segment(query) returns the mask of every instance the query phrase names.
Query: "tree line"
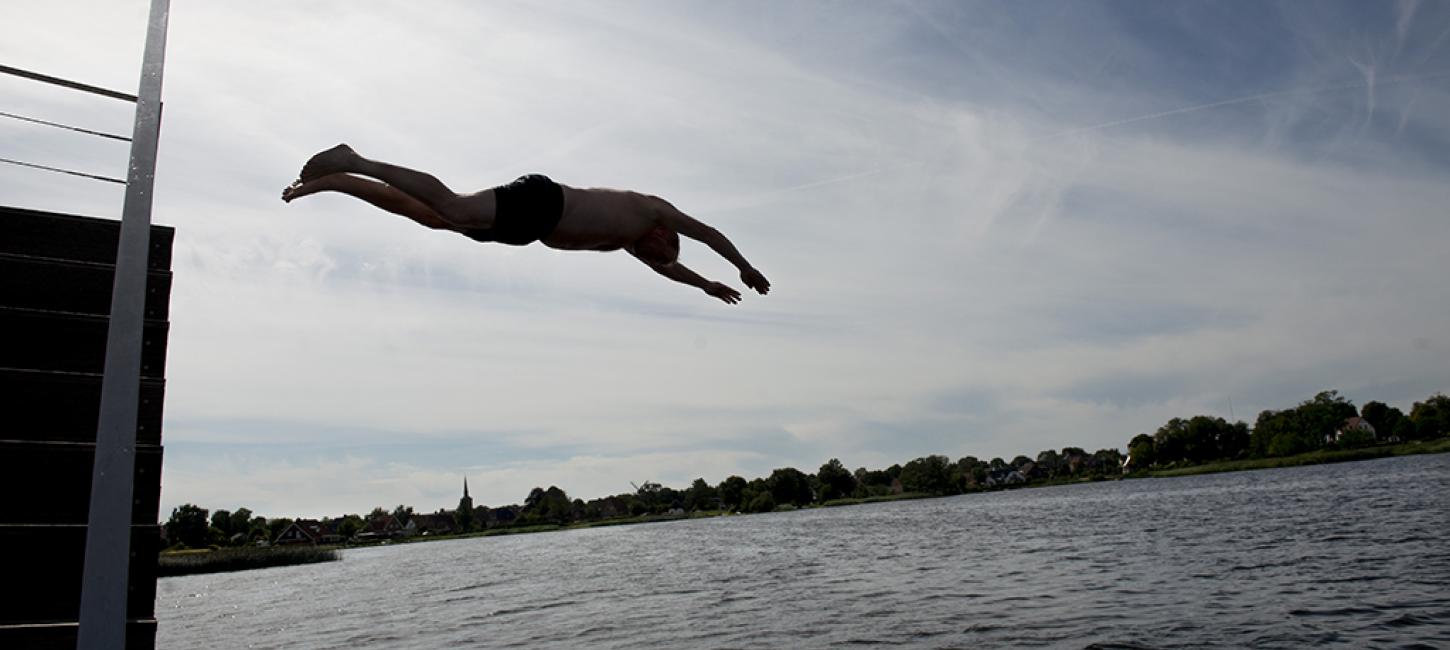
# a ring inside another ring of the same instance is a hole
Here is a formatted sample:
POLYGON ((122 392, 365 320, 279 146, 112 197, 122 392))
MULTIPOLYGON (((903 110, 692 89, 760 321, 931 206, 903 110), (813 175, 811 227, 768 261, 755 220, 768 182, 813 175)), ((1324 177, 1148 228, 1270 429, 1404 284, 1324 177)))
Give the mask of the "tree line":
POLYGON ((1399 442, 1431 440, 1450 434, 1450 397, 1437 393, 1423 401, 1414 403, 1409 415, 1382 402, 1371 401, 1358 408, 1335 390, 1326 390, 1290 409, 1261 411, 1252 428, 1243 421, 1230 423, 1220 417, 1200 415, 1189 418, 1173 418, 1150 434, 1142 432, 1128 442, 1129 468, 1134 469, 1179 467, 1228 460, 1282 457, 1328 449, 1351 449, 1399 442))
MULTIPOLYGON (((168 520, 162 526, 170 548, 201 548, 254 545, 260 542, 269 543, 277 538, 296 520, 284 517, 270 518, 255 515, 249 508, 242 507, 234 511, 223 509, 212 511, 194 504, 188 503, 174 508, 168 520)), ((407 523, 414 515, 413 507, 399 505, 391 511, 378 506, 366 515, 350 514, 325 519, 341 538, 351 540, 364 529, 367 521, 390 516, 407 523)))
MULTIPOLYGON (((1359 408, 1332 389, 1289 409, 1262 411, 1253 426, 1206 415, 1172 419, 1151 434, 1139 434, 1130 439, 1126 458, 1118 449, 1101 449, 1091 453, 1077 447, 1041 451, 1034 456, 1019 455, 1011 459, 965 456, 954 461, 943 455, 928 455, 882 469, 850 469, 833 457, 811 474, 792 467, 777 468, 767 476, 748 479, 734 474, 713 485, 700 477, 681 490, 648 481, 631 491, 591 500, 572 498, 558 486, 532 488, 522 503, 495 507, 473 506, 470 499, 460 500, 459 507, 422 516, 404 504, 389 510, 378 506, 366 515, 350 514, 322 520, 340 539, 353 540, 373 522, 390 517, 419 534, 461 534, 498 529, 575 524, 690 515, 699 512, 761 512, 908 495, 941 496, 1059 482, 1115 478, 1136 470, 1184 466, 1224 460, 1286 456, 1317 450, 1352 448, 1400 441, 1425 440, 1450 435, 1450 399, 1440 393, 1414 405, 1409 415, 1375 400, 1359 408)), ((210 511, 189 503, 174 509, 165 527, 170 544, 195 547, 257 544, 275 540, 294 520, 256 516, 248 509, 210 511)))
MULTIPOLYGON (((1104 478, 1118 475, 1123 455, 1117 450, 1104 449, 1090 454, 1076 447, 1041 452, 1035 461, 1024 456, 983 460, 971 455, 954 461, 942 455, 929 455, 874 471, 863 466, 852 471, 835 458, 821 465, 814 474, 791 467, 776 468, 769 476, 747 479, 735 474, 714 485, 699 477, 686 488, 678 489, 647 481, 632 491, 590 500, 572 498, 560 487, 533 488, 521 504, 498 506, 472 506, 463 499, 457 508, 420 516, 411 507, 375 508, 366 516, 352 514, 321 520, 343 540, 351 540, 372 521, 392 517, 404 526, 412 520, 418 533, 464 534, 488 530, 681 516, 702 512, 764 512, 899 495, 945 496, 1051 480, 1104 478), (446 527, 438 527, 440 516, 446 517, 446 527)), ((176 507, 164 527, 171 548, 196 548, 249 545, 274 541, 295 520, 255 516, 248 508, 211 511, 191 503, 176 507)))

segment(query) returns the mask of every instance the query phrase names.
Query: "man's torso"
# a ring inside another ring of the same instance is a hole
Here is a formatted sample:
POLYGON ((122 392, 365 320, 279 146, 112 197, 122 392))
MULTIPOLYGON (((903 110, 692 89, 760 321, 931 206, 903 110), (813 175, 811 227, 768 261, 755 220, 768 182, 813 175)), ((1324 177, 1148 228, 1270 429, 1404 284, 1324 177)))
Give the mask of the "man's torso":
POLYGON ((544 244, 553 248, 569 250, 616 250, 627 247, 651 232, 657 225, 656 215, 651 203, 654 198, 636 192, 597 188, 580 189, 564 185, 563 189, 564 203, 562 216, 552 233, 542 238, 544 244))

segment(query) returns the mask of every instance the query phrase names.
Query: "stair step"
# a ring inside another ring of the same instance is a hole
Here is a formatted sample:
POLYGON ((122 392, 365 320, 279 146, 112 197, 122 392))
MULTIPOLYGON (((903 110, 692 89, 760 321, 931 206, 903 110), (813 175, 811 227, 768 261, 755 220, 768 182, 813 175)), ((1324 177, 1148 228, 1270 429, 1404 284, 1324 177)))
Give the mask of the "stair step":
MULTIPOLYGON (((0 206, 0 252, 56 259, 109 264, 114 265, 120 233, 120 221, 0 206)), ((154 270, 168 270, 171 265, 171 252, 175 229, 167 226, 152 225, 147 268, 154 270)))

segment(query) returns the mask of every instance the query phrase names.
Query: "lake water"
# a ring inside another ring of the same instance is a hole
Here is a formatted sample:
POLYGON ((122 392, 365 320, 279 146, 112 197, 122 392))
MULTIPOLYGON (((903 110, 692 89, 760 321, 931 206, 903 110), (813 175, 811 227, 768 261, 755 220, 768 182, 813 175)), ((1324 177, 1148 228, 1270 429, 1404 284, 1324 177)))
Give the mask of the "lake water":
POLYGON ((1333 465, 1179 478, 1098 483, 883 504, 349 550, 339 562, 226 574, 165 578, 157 586, 160 648, 355 648, 536 647, 629 648, 1020 647, 1391 647, 1450 648, 1450 453, 1333 465))

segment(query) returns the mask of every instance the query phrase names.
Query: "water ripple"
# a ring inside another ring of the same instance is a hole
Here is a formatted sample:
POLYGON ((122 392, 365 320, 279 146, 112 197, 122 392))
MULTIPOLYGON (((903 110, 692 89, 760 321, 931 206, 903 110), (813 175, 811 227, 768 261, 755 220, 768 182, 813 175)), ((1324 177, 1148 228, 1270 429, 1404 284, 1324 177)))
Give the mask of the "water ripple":
POLYGON ((1164 647, 1378 647, 1417 648, 1450 647, 1450 552, 1443 541, 1450 515, 1450 454, 1188 478, 1096 483, 899 503, 349 550, 341 562, 238 573, 161 579, 158 586, 159 647, 337 648, 540 647, 640 648, 1037 647, 1136 650, 1164 647))

